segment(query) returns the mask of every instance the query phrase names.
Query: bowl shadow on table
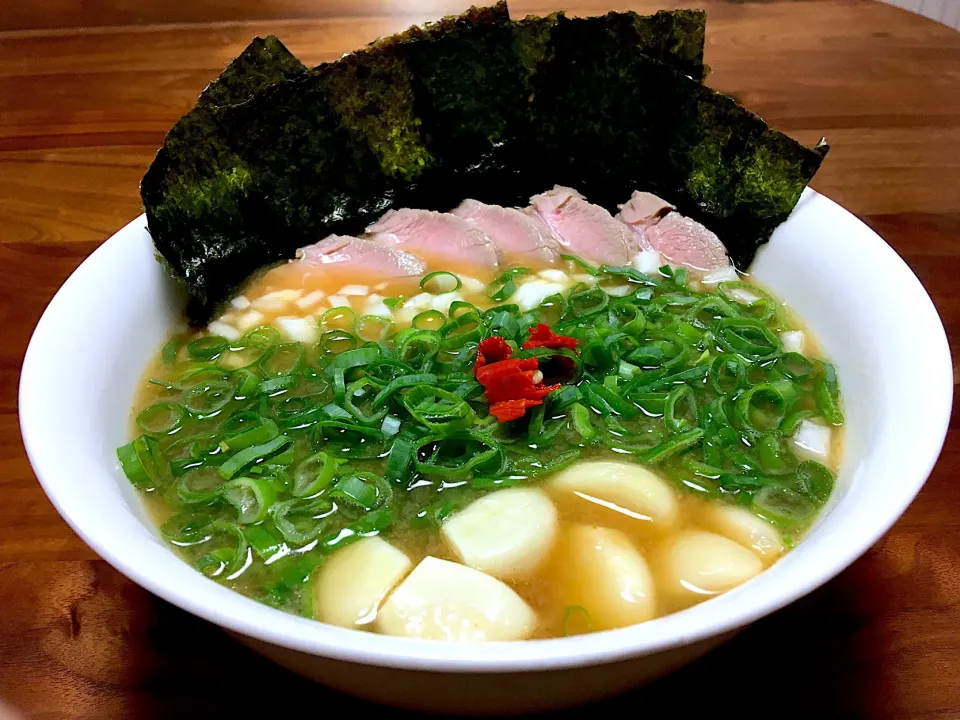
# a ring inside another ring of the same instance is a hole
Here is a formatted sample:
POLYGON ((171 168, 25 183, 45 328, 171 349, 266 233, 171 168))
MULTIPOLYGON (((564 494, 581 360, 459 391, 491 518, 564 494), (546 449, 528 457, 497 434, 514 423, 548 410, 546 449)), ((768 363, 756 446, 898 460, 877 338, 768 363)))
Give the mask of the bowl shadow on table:
MULTIPOLYGON (((595 704, 539 716, 566 720, 584 716, 639 717, 654 708, 687 717, 715 715, 729 710, 741 717, 761 716, 773 710, 778 718, 849 717, 863 709, 862 683, 872 688, 883 684, 883 663, 853 669, 863 658, 880 657, 880 650, 864 646, 872 636, 860 633, 866 623, 865 606, 869 599, 857 597, 857 582, 844 576, 782 611, 751 626, 706 657, 654 683, 595 704)), ((383 708, 316 685, 270 663, 214 627, 159 601, 159 614, 179 614, 179 618, 168 618, 156 649, 165 656, 165 644, 179 657, 185 642, 203 652, 186 666, 178 664, 168 682, 163 671, 149 681, 161 690, 151 716, 162 719, 188 713, 191 717, 250 716, 252 704, 268 703, 272 713, 282 717, 285 711, 301 710, 306 706, 336 708, 341 715, 360 716, 383 714, 383 708), (228 690, 246 677, 261 699, 255 700, 247 693, 228 690), (203 678, 200 682, 185 680, 191 677, 203 678)), ((392 718, 423 717, 420 713, 388 710, 392 718)))

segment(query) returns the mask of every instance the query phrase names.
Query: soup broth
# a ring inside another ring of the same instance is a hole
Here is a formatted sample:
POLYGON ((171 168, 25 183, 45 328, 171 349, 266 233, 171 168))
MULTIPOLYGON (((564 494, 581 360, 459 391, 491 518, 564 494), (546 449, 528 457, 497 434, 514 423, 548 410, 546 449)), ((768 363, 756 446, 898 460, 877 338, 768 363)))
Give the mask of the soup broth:
MULTIPOLYGON (((773 563, 800 539, 831 492, 843 442, 835 372, 800 321, 772 296, 744 279, 706 285, 669 266, 648 274, 621 268, 601 271, 571 260, 562 270, 506 272, 491 283, 454 275, 377 284, 372 277, 345 286, 287 265, 266 273, 207 330, 175 334, 148 370, 135 404, 137 440, 119 451, 124 469, 140 490, 164 537, 197 569, 245 595, 297 614, 335 622, 323 606, 325 576, 338 554, 378 536, 406 557, 367 599, 367 610, 347 626, 392 632, 377 619, 426 557, 472 566, 508 585, 531 611, 524 629, 509 637, 556 637, 615 627, 671 613, 732 588, 773 563), (504 423, 488 411, 491 386, 477 381, 480 366, 497 363, 477 341, 503 336, 510 359, 538 358, 533 385, 557 388, 504 423), (476 545, 513 511, 507 503, 455 535, 456 519, 481 499, 519 489, 536 490, 531 508, 500 533, 497 558, 476 545), (575 344, 523 348, 542 322, 553 337, 576 338, 575 344), (539 522, 548 524, 523 547, 508 547, 510 531, 539 522)), ((348 585, 375 566, 360 551, 348 585)), ((408 616, 401 634, 428 636, 408 616)), ((496 613, 474 608, 489 621, 496 613)))

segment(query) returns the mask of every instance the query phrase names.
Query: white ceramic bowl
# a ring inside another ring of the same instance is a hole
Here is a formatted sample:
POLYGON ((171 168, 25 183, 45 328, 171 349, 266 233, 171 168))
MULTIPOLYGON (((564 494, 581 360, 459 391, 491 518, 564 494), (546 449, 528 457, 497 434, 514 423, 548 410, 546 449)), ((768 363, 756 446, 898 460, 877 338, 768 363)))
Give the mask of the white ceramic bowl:
POLYGON ((700 655, 743 626, 795 600, 834 577, 868 549, 901 515, 931 472, 945 437, 953 392, 950 352, 937 312, 915 276, 888 245, 855 217, 817 193, 808 190, 790 219, 760 253, 753 267, 755 275, 804 317, 838 368, 847 421, 846 447, 835 495, 817 524, 800 546, 758 577, 731 592, 684 611, 629 628, 563 639, 465 645, 394 638, 337 628, 280 612, 233 592, 202 576, 170 551, 147 520, 137 496, 118 468, 114 449, 129 440, 131 402, 143 369, 179 316, 181 298, 156 261, 143 216, 128 225, 95 251, 61 288, 39 322, 24 360, 20 388, 20 421, 27 452, 46 493, 68 523, 99 555, 128 577, 164 599, 225 628, 275 661, 341 690, 383 702, 415 708, 463 713, 520 712, 565 706, 615 693, 663 674, 700 655))

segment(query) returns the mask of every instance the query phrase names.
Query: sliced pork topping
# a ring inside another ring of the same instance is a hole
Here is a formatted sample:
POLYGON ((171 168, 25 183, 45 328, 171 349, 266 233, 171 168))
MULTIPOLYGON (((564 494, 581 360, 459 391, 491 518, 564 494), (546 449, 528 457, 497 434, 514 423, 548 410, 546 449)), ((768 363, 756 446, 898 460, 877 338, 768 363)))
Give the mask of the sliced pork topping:
POLYGON ((704 273, 729 266, 730 262, 723 244, 714 233, 701 224, 676 212, 670 212, 658 222, 644 230, 647 241, 653 249, 658 251, 668 263, 675 265, 682 265, 704 273))
POLYGON ((616 218, 627 225, 633 230, 637 242, 642 250, 654 250, 645 237, 645 229, 655 224, 665 215, 676 208, 673 205, 651 193, 634 191, 629 201, 620 207, 620 211, 616 218))
POLYGON ((601 207, 590 203, 576 191, 568 187, 556 186, 551 190, 531 198, 531 205, 527 212, 542 219, 558 242, 563 246, 564 252, 598 264, 623 265, 629 262, 638 249, 631 230, 601 207))
POLYGON ((651 193, 634 191, 629 201, 622 206, 617 218, 630 227, 634 233, 637 243, 642 250, 659 252, 663 259, 672 265, 682 265, 698 271, 707 272, 729 266, 730 262, 724 246, 715 234, 699 223, 676 212, 673 205, 651 193))
POLYGON ((374 282, 422 275, 426 270, 426 264, 418 257, 412 254, 369 239, 346 236, 331 235, 319 242, 298 250, 298 257, 300 264, 320 269, 329 274, 343 274, 345 280, 356 282, 374 282))
POLYGON ((539 267, 556 264, 559 260, 561 248, 548 229, 538 217, 526 214, 516 209, 484 204, 475 200, 467 199, 451 213, 464 219, 484 233, 498 248, 506 265, 517 265, 539 267))
POLYGON ((390 210, 367 230, 373 239, 385 245, 407 251, 422 259, 433 269, 477 275, 491 274, 498 270, 500 263, 497 249, 485 233, 464 219, 451 214, 415 209, 390 210))

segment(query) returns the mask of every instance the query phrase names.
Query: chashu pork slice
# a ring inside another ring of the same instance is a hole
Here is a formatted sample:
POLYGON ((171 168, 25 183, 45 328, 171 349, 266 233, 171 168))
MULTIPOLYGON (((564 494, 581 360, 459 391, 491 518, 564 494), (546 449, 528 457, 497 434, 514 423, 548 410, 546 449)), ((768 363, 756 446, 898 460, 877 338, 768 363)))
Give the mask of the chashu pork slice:
POLYGON ((467 199, 451 213, 462 218, 483 232, 499 249, 505 266, 519 265, 539 268, 556 264, 560 260, 561 247, 544 224, 538 217, 527 214, 517 209, 485 204, 475 200, 467 199))
POLYGON ((299 264, 322 271, 326 274, 336 276, 342 275, 346 282, 371 284, 387 280, 421 276, 427 270, 424 261, 412 254, 369 239, 346 236, 332 235, 314 244, 300 249, 297 253, 299 264))
POLYGON ((589 262, 619 266, 627 264, 637 252, 638 248, 632 230, 601 207, 590 203, 578 191, 562 186, 556 186, 551 190, 533 197, 527 212, 541 219, 564 249, 564 253, 572 255, 589 262))
POLYGON ((635 191, 628 202, 622 206, 618 218, 632 229, 642 250, 656 250, 669 264, 688 267, 704 274, 730 266, 730 261, 725 248, 718 236, 701 224, 675 211, 674 206, 658 197, 649 193, 635 191))
POLYGON ((366 229, 372 239, 388 247, 406 251, 424 260, 430 269, 463 273, 475 277, 491 276, 499 269, 500 260, 497 248, 484 232, 462 218, 448 213, 414 209, 390 210, 376 222, 366 229))

